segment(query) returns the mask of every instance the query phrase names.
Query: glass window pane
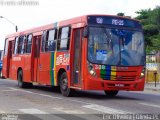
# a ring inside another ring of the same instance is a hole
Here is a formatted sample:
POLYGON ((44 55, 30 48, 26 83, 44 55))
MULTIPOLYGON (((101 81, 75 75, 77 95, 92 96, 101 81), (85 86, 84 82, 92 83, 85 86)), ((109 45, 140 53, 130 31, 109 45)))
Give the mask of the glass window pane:
POLYGON ((111 29, 103 27, 90 27, 89 30, 88 52, 88 58, 90 62, 94 63, 105 64, 114 65, 131 66, 140 65, 144 65, 145 59, 144 44, 144 40, 142 32, 132 30, 128 30, 116 29, 115 28, 111 29))
POLYGON ((69 39, 70 35, 70 27, 64 27, 60 29, 58 34, 58 38, 59 38, 57 41, 57 50, 68 50, 69 48, 70 37, 69 39))
POLYGON ((25 53, 25 48, 26 40, 26 36, 21 37, 23 38, 22 47, 21 54, 25 53))
POLYGON ((67 39, 63 39, 62 41, 61 39, 60 48, 62 50, 66 50, 67 48, 67 39))
POLYGON ((28 38, 28 43, 30 43, 31 45, 32 41, 32 35, 29 35, 28 38))
POLYGON ((32 35, 30 34, 27 38, 27 48, 26 53, 31 53, 32 40, 32 35))
POLYGON ((19 54, 23 53, 22 49, 23 43, 24 38, 23 40, 24 36, 22 36, 20 37, 19 38, 18 51, 19 54))
POLYGON ((15 47, 14 52, 14 54, 17 54, 18 50, 18 37, 16 37, 15 47))
POLYGON ((48 37, 48 41, 54 40, 55 36, 55 30, 50 30, 49 33, 48 37))
POLYGON ((48 42, 48 46, 49 48, 48 47, 49 51, 55 51, 56 47, 56 42, 57 41, 53 40, 48 42))
POLYGON ((56 31, 54 30, 50 30, 48 33, 48 40, 46 41, 46 45, 47 49, 46 47, 47 51, 55 51, 56 47, 56 39, 55 41, 56 31))
POLYGON ((62 27, 61 39, 68 38, 69 32, 69 27, 64 27, 63 29, 62 27))
POLYGON ((42 37, 42 52, 46 51, 45 50, 45 46, 47 34, 47 31, 44 31, 42 37))
POLYGON ((6 39, 5 44, 5 48, 4 55, 7 55, 8 49, 8 39, 6 39))

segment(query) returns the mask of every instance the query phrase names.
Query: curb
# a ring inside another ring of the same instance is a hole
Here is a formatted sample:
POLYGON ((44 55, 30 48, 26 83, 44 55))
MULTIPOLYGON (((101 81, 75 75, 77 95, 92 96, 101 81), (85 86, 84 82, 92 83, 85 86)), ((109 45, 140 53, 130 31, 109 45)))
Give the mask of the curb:
POLYGON ((144 88, 144 90, 149 90, 156 91, 160 91, 160 88, 144 88))

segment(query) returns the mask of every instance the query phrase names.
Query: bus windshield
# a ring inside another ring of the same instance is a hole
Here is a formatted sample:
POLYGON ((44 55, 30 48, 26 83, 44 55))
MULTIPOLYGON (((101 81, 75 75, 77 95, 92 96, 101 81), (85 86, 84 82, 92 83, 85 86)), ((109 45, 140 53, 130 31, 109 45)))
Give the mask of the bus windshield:
POLYGON ((97 64, 116 65, 123 66, 133 66, 144 65, 145 63, 145 59, 144 42, 143 33, 140 31, 131 30, 125 29, 114 28, 98 27, 89 27, 88 49, 88 61, 97 64))

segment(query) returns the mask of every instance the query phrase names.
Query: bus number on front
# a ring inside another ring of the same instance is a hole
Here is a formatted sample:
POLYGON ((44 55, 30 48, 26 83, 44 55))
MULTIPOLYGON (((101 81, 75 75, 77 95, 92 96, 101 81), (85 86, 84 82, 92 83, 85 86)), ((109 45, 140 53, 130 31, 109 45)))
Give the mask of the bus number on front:
POLYGON ((95 65, 95 69, 98 70, 102 70, 100 69, 104 70, 105 69, 105 65, 95 65))

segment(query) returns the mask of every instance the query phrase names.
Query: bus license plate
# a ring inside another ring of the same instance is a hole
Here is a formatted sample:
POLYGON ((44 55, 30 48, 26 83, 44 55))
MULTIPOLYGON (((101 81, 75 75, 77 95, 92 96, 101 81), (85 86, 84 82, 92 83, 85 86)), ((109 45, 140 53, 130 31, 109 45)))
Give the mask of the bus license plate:
POLYGON ((116 87, 124 87, 124 84, 115 84, 116 87))

